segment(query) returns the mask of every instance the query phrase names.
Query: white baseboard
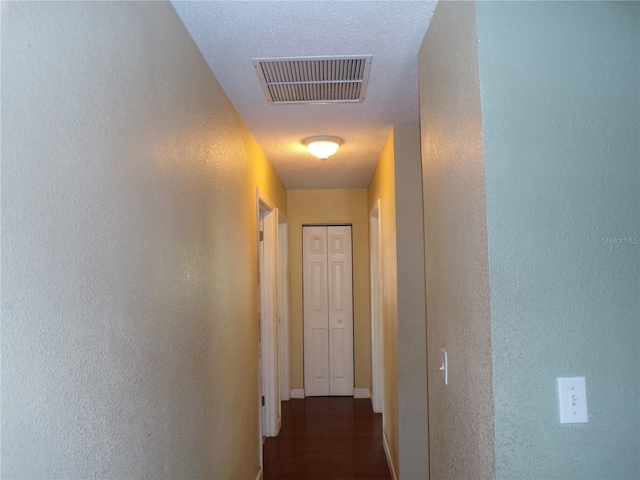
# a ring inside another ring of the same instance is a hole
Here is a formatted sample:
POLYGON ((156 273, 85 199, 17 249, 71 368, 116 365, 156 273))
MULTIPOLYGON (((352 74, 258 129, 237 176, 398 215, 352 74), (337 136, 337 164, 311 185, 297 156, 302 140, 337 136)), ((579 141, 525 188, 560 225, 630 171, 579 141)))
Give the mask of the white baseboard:
MULTIPOLYGON (((362 388, 354 388, 354 398, 370 398, 371 394, 370 389, 362 388)), ((305 394, 304 389, 291 389, 291 398, 296 399, 305 399, 305 394)))
POLYGON ((366 388, 354 388, 354 398, 359 399, 364 399, 369 398, 371 397, 370 390, 366 388))
POLYGON ((395 470, 395 466, 391 455, 390 450, 387 439, 386 432, 383 432, 383 445, 385 454, 390 472, 393 480, 398 480, 395 470))
POLYGON ((257 475, 256 480, 262 480, 263 478, 263 470, 261 466, 257 475))
POLYGON ((304 399, 305 397, 304 389, 291 389, 291 398, 294 399, 304 399))

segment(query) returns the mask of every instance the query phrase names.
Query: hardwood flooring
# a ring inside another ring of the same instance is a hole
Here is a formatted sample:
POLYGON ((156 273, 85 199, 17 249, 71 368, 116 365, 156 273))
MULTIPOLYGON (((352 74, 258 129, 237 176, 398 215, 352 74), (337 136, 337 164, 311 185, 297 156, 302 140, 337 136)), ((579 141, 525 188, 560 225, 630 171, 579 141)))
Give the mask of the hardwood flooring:
POLYGON ((350 397, 310 397, 303 400, 295 399, 282 403, 282 426, 278 437, 267 438, 264 447, 264 480, 295 479, 367 479, 374 480, 391 479, 383 447, 382 432, 382 416, 373 412, 370 399, 354 399, 350 397))

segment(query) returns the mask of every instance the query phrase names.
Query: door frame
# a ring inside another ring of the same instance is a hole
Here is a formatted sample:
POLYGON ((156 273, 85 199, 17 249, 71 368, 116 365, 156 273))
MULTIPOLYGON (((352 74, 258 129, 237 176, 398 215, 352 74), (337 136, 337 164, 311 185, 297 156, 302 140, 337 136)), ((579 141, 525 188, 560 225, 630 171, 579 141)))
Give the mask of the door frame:
POLYGON ((384 373, 383 324, 382 303, 381 238, 380 199, 377 199, 369 215, 370 239, 370 277, 371 299, 371 334, 372 368, 372 403, 373 411, 377 413, 384 413, 384 373))
POLYGON ((256 197, 258 249, 260 246, 260 224, 262 220, 263 236, 263 255, 258 255, 259 271, 262 275, 259 279, 259 292, 260 370, 260 388, 258 398, 260 409, 260 452, 262 452, 262 436, 272 437, 278 434, 281 423, 280 394, 278 364, 278 293, 277 276, 278 254, 278 213, 274 203, 261 191, 257 189, 256 197))
POLYGON ((289 306, 289 277, 288 254, 288 223, 287 218, 278 210, 278 295, 279 317, 279 349, 280 371, 280 400, 290 400, 291 396, 290 383, 290 361, 289 306))

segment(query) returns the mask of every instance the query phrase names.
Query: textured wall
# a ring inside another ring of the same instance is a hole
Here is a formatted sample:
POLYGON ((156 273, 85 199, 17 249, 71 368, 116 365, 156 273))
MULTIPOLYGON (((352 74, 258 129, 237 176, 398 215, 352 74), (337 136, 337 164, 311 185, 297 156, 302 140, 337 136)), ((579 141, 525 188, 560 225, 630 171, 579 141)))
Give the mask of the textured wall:
POLYGON ((379 218, 381 233, 381 248, 382 302, 383 341, 384 403, 384 432, 397 475, 399 467, 398 373, 398 304, 397 277, 398 271, 396 241, 396 210, 395 187, 394 154, 394 138, 392 130, 382 151, 367 191, 369 212, 373 209, 376 201, 380 200, 379 218))
POLYGON ((402 479, 427 479, 429 474, 428 463, 428 446, 426 336, 424 245, 420 138, 420 126, 416 125, 394 125, 394 162, 397 262, 398 346, 398 374, 399 472, 402 479))
POLYGON ((432 479, 490 479, 494 473, 489 286, 481 120, 478 84, 474 4, 467 2, 440 2, 430 24, 419 55, 420 90, 425 219, 429 425, 430 467, 432 479), (439 375, 440 349, 448 351, 449 383, 446 387, 439 375))
POLYGON ((530 478, 631 479, 640 477, 639 358, 640 300, 640 4, 636 2, 479 2, 477 17, 485 158, 492 315, 495 415, 496 477, 501 479, 530 478), (581 425, 559 425, 555 378, 561 376, 586 376, 590 423, 581 425))
POLYGON ((286 192, 251 138, 172 8, 167 3, 25 3, 2 3, 2 478, 255 478, 258 470, 258 345, 255 187, 259 185, 284 209, 286 192))
POLYGON ((349 190, 288 190, 288 199, 290 290, 290 330, 291 388, 300 389, 304 387, 303 357, 302 248, 302 224, 352 224, 353 246, 354 318, 354 374, 355 388, 371 389, 371 346, 370 309, 368 216, 366 200, 366 189, 351 189, 349 190))

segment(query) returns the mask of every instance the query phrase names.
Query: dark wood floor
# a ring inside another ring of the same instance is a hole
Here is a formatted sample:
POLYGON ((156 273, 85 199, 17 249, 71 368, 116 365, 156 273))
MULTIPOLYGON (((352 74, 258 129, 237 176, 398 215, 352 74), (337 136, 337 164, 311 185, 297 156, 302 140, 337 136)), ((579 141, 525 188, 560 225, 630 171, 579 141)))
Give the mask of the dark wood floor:
POLYGON ((282 403, 282 426, 278 437, 267 438, 264 447, 264 480, 295 479, 391 479, 383 447, 381 415, 373 413, 369 399, 354 399, 350 397, 311 397, 303 400, 295 399, 282 403))

